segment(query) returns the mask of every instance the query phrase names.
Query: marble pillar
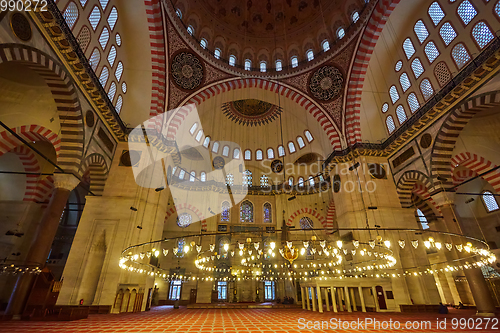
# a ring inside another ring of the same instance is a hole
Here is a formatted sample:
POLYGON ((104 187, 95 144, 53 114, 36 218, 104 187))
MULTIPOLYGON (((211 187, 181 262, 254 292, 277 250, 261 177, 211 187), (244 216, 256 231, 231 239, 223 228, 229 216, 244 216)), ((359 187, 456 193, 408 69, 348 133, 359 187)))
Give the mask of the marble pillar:
POLYGON ((349 295, 349 291, 347 286, 345 286, 344 289, 345 301, 347 309, 348 312, 352 312, 351 303, 349 295))
POLYGON ((318 309, 320 313, 323 313, 323 305, 321 293, 321 287, 317 286, 316 288, 317 292, 318 304, 318 309))
POLYGON ((360 296, 360 300, 361 304, 362 312, 366 312, 366 310, 364 298, 363 291, 361 285, 360 287, 359 285, 358 290, 360 296))
POLYGON ((334 312, 338 312, 336 300, 336 297, 335 293, 336 291, 334 287, 332 285, 331 289, 332 303, 333 310, 334 312))
POLYGON ((327 287, 325 288, 324 289, 325 294, 324 298, 325 296, 326 307, 326 311, 330 312, 329 298, 328 291, 328 287, 327 287))

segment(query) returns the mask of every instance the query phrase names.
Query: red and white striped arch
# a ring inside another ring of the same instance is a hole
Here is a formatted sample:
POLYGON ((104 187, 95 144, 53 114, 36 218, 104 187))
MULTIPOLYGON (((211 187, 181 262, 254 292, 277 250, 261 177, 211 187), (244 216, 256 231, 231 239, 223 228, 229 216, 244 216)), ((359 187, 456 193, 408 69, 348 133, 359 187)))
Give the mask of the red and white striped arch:
POLYGON ((185 119, 187 114, 194 110, 196 106, 220 94, 233 90, 248 88, 257 88, 280 94, 280 95, 293 101, 305 109, 308 113, 312 115, 321 126, 325 132, 334 150, 341 149, 341 142, 338 130, 329 116, 310 99, 298 91, 290 87, 263 79, 254 78, 250 79, 232 79, 227 81, 216 83, 196 93, 181 104, 179 109, 174 113, 169 123, 167 135, 167 139, 175 140, 177 131, 185 119))
MULTIPOLYGON (((308 215, 313 217, 318 220, 321 224, 323 228, 327 229, 328 226, 327 219, 322 216, 315 210, 310 208, 305 207, 298 210, 289 216, 287 223, 288 226, 292 226, 293 224, 294 219, 300 216, 308 215)), ((333 223, 332 226, 333 228, 333 223)))
MULTIPOLYGON (((480 174, 493 168, 498 167, 490 161, 482 157, 472 153, 468 152, 464 152, 457 155, 451 159, 451 163, 452 171, 458 166, 462 166, 476 173, 476 174, 480 174)), ((500 193, 500 169, 495 170, 481 177, 485 180, 494 188, 497 193, 500 193)))
POLYGON ((164 222, 166 222, 170 216, 179 214, 177 213, 184 210, 189 210, 193 212, 201 222, 201 230, 203 231, 207 231, 207 224, 206 219, 199 209, 192 205, 187 203, 183 203, 167 210, 164 222))
POLYGON ((379 0, 377 5, 376 5, 361 37, 349 77, 346 97, 345 114, 345 134, 347 143, 351 145, 361 141, 360 120, 360 106, 362 90, 364 81, 371 56, 385 24, 390 15, 400 0, 379 0))
POLYGON ((32 150, 25 146, 19 146, 9 152, 17 155, 23 165, 24 169, 26 173, 26 186, 23 201, 38 201, 42 199, 39 195, 37 190, 38 182, 40 175, 35 174, 40 172, 40 167, 37 159, 35 155, 32 150))
MULTIPOLYGON (((15 128, 11 128, 11 130, 24 139, 29 142, 38 141, 42 140, 50 142, 54 147, 57 158, 61 150, 61 141, 57 134, 54 133, 50 130, 42 126, 36 125, 25 125, 15 128)), ((4 132, 0 132, 0 156, 16 148, 25 144, 14 136, 14 135, 7 131, 2 131, 4 132)))
MULTIPOLYGON (((164 113, 165 100, 166 94, 166 58, 165 41, 160 0, 145 0, 146 12, 147 16, 151 50, 152 76, 152 90, 150 110, 150 117, 152 118, 160 114, 164 113)), ((158 130, 161 128, 161 121, 159 116, 154 122, 150 122, 147 126, 154 127, 158 130)))
POLYGON ((334 221, 336 214, 335 204, 333 199, 332 199, 329 204, 327 212, 326 222, 326 226, 325 228, 331 229, 333 230, 334 225, 334 221))
POLYGON ((420 197, 422 200, 427 201, 428 204, 435 209, 440 213, 441 213, 441 211, 434 199, 430 196, 428 189, 424 184, 417 182, 414 186, 412 192, 413 193, 420 197))
POLYGON ((469 169, 463 169, 459 170, 454 170, 453 175, 453 184, 456 186, 468 179, 472 178, 477 176, 477 173, 469 169))

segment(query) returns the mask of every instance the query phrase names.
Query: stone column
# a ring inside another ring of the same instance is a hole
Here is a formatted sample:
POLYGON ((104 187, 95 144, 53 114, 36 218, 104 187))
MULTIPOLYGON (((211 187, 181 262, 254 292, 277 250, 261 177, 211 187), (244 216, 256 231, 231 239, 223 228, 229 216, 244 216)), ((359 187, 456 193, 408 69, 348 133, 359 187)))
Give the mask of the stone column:
MULTIPOLYGON (((496 309, 495 304, 492 297, 480 268, 473 268, 471 269, 465 269, 464 273, 467 279, 476 306, 477 312, 476 314, 482 316, 494 316, 496 309)), ((453 233, 462 234, 463 222, 454 210, 452 194, 439 193, 438 195, 433 196, 440 207, 443 217, 442 221, 435 222, 439 230, 446 230, 453 233)))
POLYGON ((311 310, 310 301, 309 295, 310 289, 310 287, 306 287, 306 298, 307 306, 307 310, 311 310))
POLYGON ((338 295, 338 301, 339 307, 339 311, 345 311, 344 309, 343 302, 342 287, 338 287, 337 289, 338 295))
POLYGON ((325 297, 326 307, 326 311, 330 312, 328 311, 330 311, 329 300, 328 291, 328 287, 327 287, 324 289, 325 293, 325 297))
POLYGON ((352 312, 351 304, 349 295, 349 291, 347 286, 345 286, 344 289, 345 301, 347 309, 348 312, 352 312))
MULTIPOLYGON (((51 198, 47 207, 44 211, 26 258, 26 264, 37 266, 41 268, 44 267, 59 225, 60 218, 66 206, 67 201, 71 192, 81 181, 72 174, 54 174, 54 189, 51 198)), ((35 277, 33 274, 23 274, 18 277, 15 287, 10 297, 5 314, 12 315, 16 317, 22 314, 31 290, 35 277)))
POLYGON ((304 287, 301 287, 301 293, 302 305, 302 309, 306 309, 306 305, 305 300, 306 302, 305 296, 304 287))
POLYGON ((354 293, 354 288, 350 288, 350 293, 351 297, 352 305, 354 311, 357 311, 356 301, 354 293))
POLYGON ((335 293, 335 289, 332 285, 331 289, 332 303, 333 310, 334 312, 338 312, 335 293))
POLYGON ((378 303, 378 298, 375 286, 372 286, 372 292, 374 299, 375 306, 376 308, 376 312, 380 312, 379 301, 378 303))
POLYGON ((315 287, 311 287, 312 301, 312 310, 315 311, 316 311, 316 292, 315 287))
POLYGON ((321 293, 321 287, 317 286, 316 288, 317 292, 318 304, 318 309, 320 313, 323 313, 323 305, 321 293))
POLYGON ((364 302, 364 297, 362 289, 361 285, 360 287, 359 285, 358 290, 360 296, 360 300, 361 304, 362 312, 366 312, 365 301, 364 302))

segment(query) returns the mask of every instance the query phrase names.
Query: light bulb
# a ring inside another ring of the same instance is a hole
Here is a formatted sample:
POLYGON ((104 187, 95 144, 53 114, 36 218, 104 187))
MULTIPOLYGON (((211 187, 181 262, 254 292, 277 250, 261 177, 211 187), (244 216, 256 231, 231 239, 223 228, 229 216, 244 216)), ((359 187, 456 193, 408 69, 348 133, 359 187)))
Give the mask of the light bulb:
POLYGON ((387 248, 390 248, 391 244, 392 243, 388 240, 386 240, 385 239, 384 244, 387 248))
POLYGON ((343 242, 340 240, 339 239, 336 243, 338 248, 342 248, 343 242))
POLYGON ((435 246, 438 250, 441 249, 442 245, 440 242, 436 242, 435 245, 435 246))
POLYGON ((306 248, 302 248, 300 252, 302 256, 303 255, 304 255, 306 250, 304 249, 306 248))
POLYGON ((271 242, 270 245, 271 249, 274 250, 276 245, 275 242, 271 242))
POLYGON ((189 252, 190 248, 188 245, 185 245, 184 248, 184 252, 187 253, 189 252))
POLYGON ((156 250, 154 253, 155 257, 158 257, 160 253, 160 251, 156 250))
POLYGON ((430 248, 431 244, 431 242, 429 241, 424 241, 424 244, 426 248, 430 248))
POLYGON ((229 244, 226 243, 226 245, 225 243, 223 247, 225 251, 228 251, 229 247, 229 244))
POLYGON ((240 257, 241 256, 243 255, 243 251, 241 249, 239 252, 240 257))

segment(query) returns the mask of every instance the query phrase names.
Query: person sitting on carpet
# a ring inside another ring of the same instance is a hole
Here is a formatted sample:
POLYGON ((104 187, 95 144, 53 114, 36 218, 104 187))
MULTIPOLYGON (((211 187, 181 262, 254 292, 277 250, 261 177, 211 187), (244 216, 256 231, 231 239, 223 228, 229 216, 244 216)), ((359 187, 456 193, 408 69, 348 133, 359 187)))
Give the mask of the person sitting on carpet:
POLYGON ((442 314, 448 314, 448 308, 440 302, 439 305, 439 313, 442 314))

